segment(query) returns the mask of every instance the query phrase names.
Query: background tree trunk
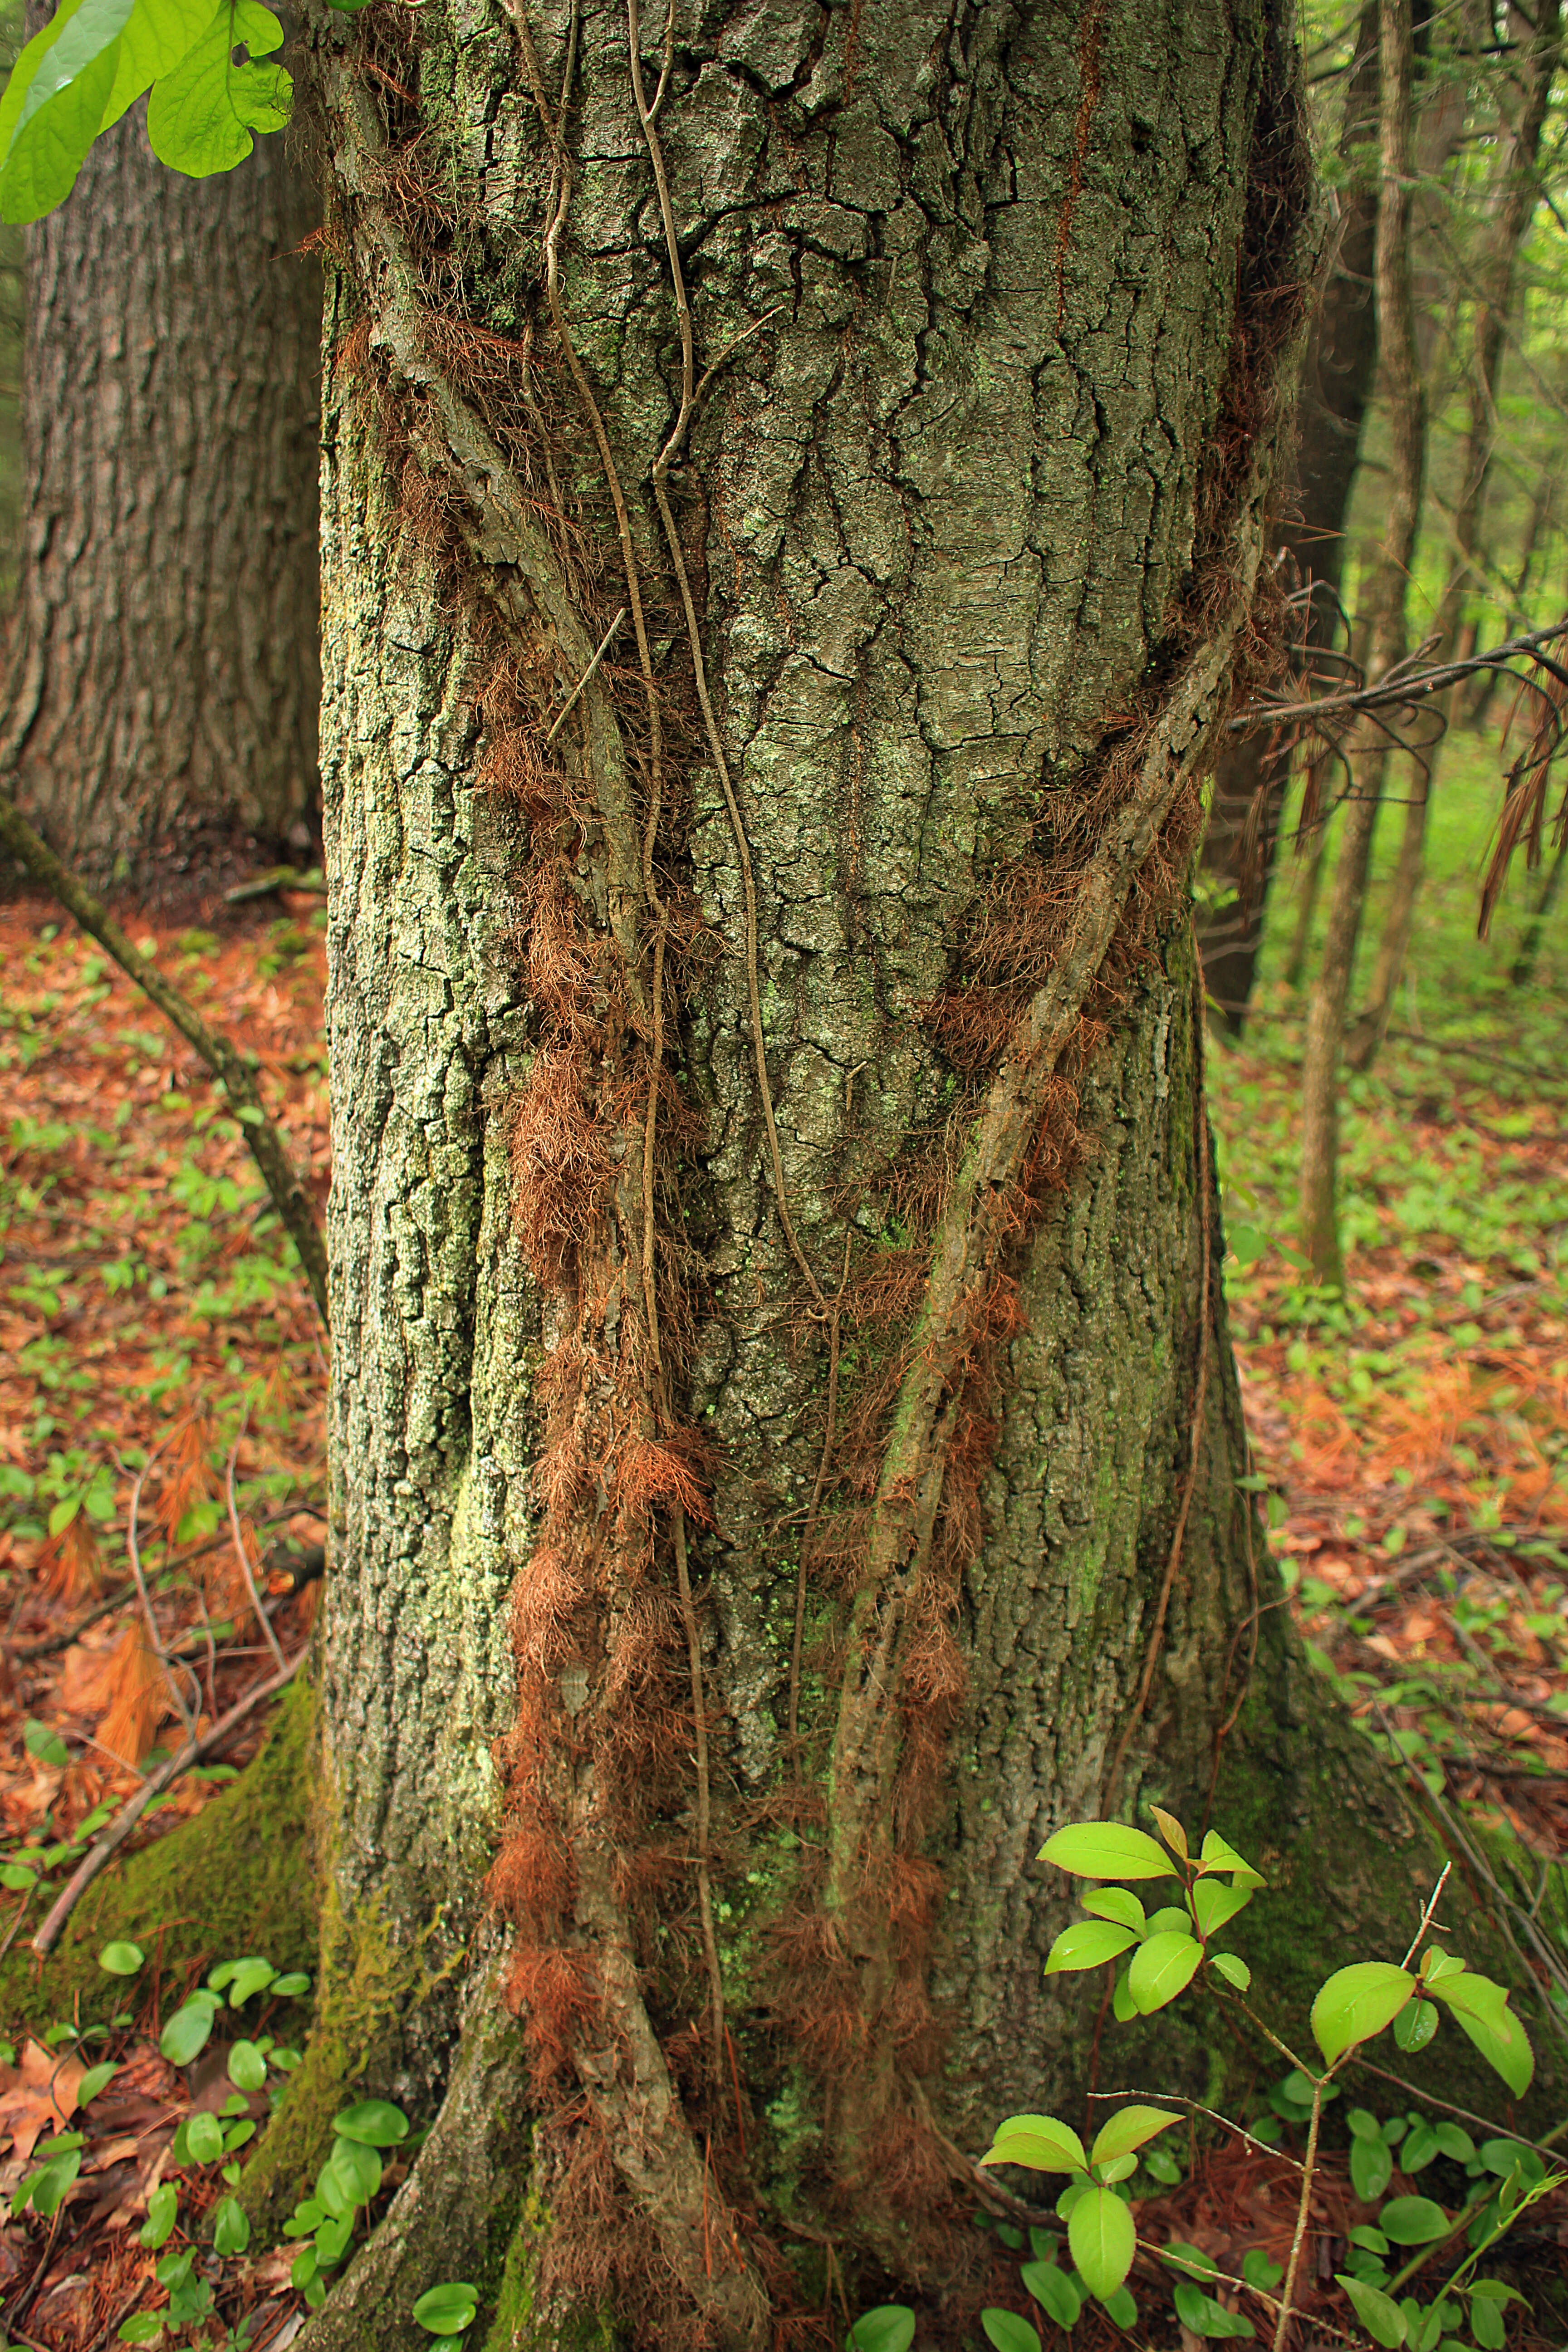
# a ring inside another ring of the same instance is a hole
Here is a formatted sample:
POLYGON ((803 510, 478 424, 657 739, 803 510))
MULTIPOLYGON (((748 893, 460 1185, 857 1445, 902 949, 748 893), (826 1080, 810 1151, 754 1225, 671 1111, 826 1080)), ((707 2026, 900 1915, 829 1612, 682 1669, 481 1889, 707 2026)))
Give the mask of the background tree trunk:
POLYGON ((317 486, 320 268, 297 250, 320 212, 278 140, 263 141, 241 170, 200 183, 172 174, 150 153, 140 106, 93 147, 68 203, 27 232, 28 326, 25 386, 25 508, 1 762, 16 765, 17 800, 65 859, 99 882, 145 882, 154 864, 184 871, 237 835, 306 848, 317 811, 318 616, 317 486))
MULTIPOLYGON (((1491 200, 1476 272, 1468 421, 1452 520, 1453 566, 1434 622, 1440 658, 1452 658, 1459 648, 1467 606, 1483 585, 1478 567, 1489 474, 1497 431, 1499 383, 1508 328, 1515 311, 1519 255, 1539 202, 1538 151, 1563 45, 1558 0, 1539 0, 1532 17, 1510 11, 1509 28, 1520 58, 1501 85, 1501 128, 1491 200)), ((1361 1071, 1370 1067, 1384 1035, 1407 953, 1424 872, 1428 807, 1437 781, 1443 746, 1440 735, 1420 761, 1412 761, 1399 856, 1367 1003, 1347 1042, 1346 1060, 1361 1071)), ((1452 688, 1441 700, 1442 725, 1451 723, 1459 696, 1452 688)))
MULTIPOLYGON (((1369 145, 1375 156, 1378 91, 1378 13, 1375 0, 1362 12, 1338 147, 1350 173, 1341 192, 1337 240, 1310 338, 1297 403, 1290 478, 1280 500, 1285 518, 1279 540, 1289 583, 1315 583, 1317 593, 1300 626, 1306 644, 1331 647, 1344 634, 1337 604, 1346 560, 1345 524, 1376 372, 1377 342, 1373 282, 1377 213, 1376 174, 1364 164, 1369 145)), ((1223 1030, 1240 1035, 1251 993, 1278 849, 1279 826, 1289 782, 1289 761, 1269 756, 1269 739, 1260 733, 1229 748, 1216 764, 1202 864, 1216 902, 1200 918, 1199 937, 1206 988, 1223 1030)))
MULTIPOLYGON (((1426 415, 1416 353, 1411 270, 1413 46, 1410 0, 1380 0, 1380 184, 1376 261, 1380 389, 1391 423, 1390 490, 1382 548, 1369 590, 1368 677, 1380 678, 1405 655, 1408 578, 1418 530, 1426 462, 1426 415)), ((1344 1284, 1337 1200, 1339 1068, 1373 840, 1387 759, 1387 737, 1374 730, 1363 735, 1340 831, 1322 955, 1309 1006, 1302 1079, 1301 1238, 1317 1280, 1336 1289, 1344 1284)))
MULTIPOLYGON (((1032 1860, 1055 1822, 1162 1796, 1249 1838, 1275 1884, 1269 1980, 1300 2008, 1320 1917, 1310 1857, 1331 1835, 1349 1918, 1405 1916, 1422 1849, 1302 1667, 1252 1515, 1224 1302, 1186 881, 1204 772, 1258 568, 1270 454, 1294 360, 1308 187, 1289 26, 1271 12, 1149 0, 981 7, 957 36, 943 5, 716 12, 642 67, 637 23, 540 7, 475 37, 455 12, 378 13, 327 68, 337 177, 324 444, 324 772, 334 1119, 332 1516, 322 1693, 334 1865, 320 2034, 257 2179, 308 2178, 355 2042, 354 2075, 428 2105, 458 2044, 449 2098, 483 2139, 455 2197, 433 2155, 302 2347, 405 2344, 412 2294, 436 2275, 484 2281, 489 2347, 557 2344, 573 2311, 609 2310, 639 2343, 762 2345, 777 2316, 822 2304, 825 2232, 867 2284, 938 2278, 960 2314, 977 2257, 952 2196, 996 2115, 1081 2094, 1098 1989, 1040 1975, 1067 1905, 1032 1860), (531 2070, 531 2173, 518 2162, 518 2068, 531 2070), (493 1953, 526 2058, 484 2000, 493 1953)), ((1173 2029, 1165 2064, 1202 2072, 1201 2029, 1173 2029)))

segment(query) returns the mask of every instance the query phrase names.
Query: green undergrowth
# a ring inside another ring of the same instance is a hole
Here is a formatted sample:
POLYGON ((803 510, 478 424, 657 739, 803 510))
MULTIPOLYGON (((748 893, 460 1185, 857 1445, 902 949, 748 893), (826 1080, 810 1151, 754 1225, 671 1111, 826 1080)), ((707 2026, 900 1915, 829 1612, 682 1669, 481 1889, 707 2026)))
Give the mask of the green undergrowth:
POLYGON ((334 2116, 363 2080, 385 2043, 399 2011, 420 1988, 424 1971, 422 1952, 400 1948, 378 1911, 367 1906, 349 1923, 329 1882, 321 1916, 320 1990, 315 2024, 289 2094, 247 2168, 242 2191, 244 2209, 258 2227, 275 2226, 308 2189, 332 2141, 334 2116))
MULTIPOLYGON (((1385 1767, 1363 1735, 1310 1686, 1316 1680, 1303 1665, 1310 1721, 1295 1728, 1284 1769, 1266 1692, 1257 1689, 1234 1735, 1215 1793, 1211 1823, 1263 1872, 1268 1892, 1237 1918, 1227 1936, 1248 1966, 1273 2027, 1294 2051, 1310 2054, 1310 2010, 1323 1976, 1342 1959, 1363 1955, 1398 1963, 1447 1861, 1454 1863, 1438 1913, 1445 1945, 1510 1988, 1536 2052, 1536 2076, 1525 2100, 1511 2103, 1489 2068, 1458 2030, 1448 2027, 1425 2053, 1379 2052, 1376 2060, 1422 2094, 1539 2137, 1568 2116, 1568 2020, 1548 2010, 1535 1977, 1508 1941, 1505 1894, 1535 1909, 1538 1928, 1568 1951, 1568 1869, 1543 1864, 1505 1829, 1482 1829, 1467 1816, 1465 1832, 1494 1886, 1393 1796, 1385 1767)), ((1234 2112, 1249 2084, 1279 2063, 1228 1998, 1223 2019, 1207 2007, 1110 2028, 1118 2080, 1172 2084, 1212 2108, 1234 2112)), ((1363 2095, 1394 2095, 1363 2083, 1363 2095)))
POLYGON ((109 1941, 128 1938, 154 1958, 160 1987, 174 1994, 213 1961, 264 1951, 280 1970, 316 1971, 319 1932, 314 1898, 311 1750, 314 1712, 312 1695, 301 1679, 286 1691, 262 1748, 245 1771, 191 1820, 108 1869, 81 1899, 52 1956, 41 1962, 21 1943, 0 1963, 0 2021, 11 2036, 75 2016, 82 2026, 110 2013, 121 1993, 99 1965, 98 1954, 109 1941))

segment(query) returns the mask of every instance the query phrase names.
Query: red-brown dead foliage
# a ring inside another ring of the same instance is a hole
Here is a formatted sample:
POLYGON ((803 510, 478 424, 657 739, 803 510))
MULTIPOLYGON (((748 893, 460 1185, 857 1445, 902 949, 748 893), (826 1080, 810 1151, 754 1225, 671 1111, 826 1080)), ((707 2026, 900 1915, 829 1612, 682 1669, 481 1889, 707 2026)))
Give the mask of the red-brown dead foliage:
POLYGON ((553 1822, 540 1806, 523 1803, 512 1811, 487 1883, 489 1897, 507 1916, 537 1937, 568 1915, 575 1894, 575 1874, 569 1853, 553 1822))
POLYGON ((521 888, 523 919, 524 968, 530 993, 542 1011, 555 1024, 563 1039, 575 1045, 599 1039, 609 994, 597 971, 595 950, 584 929, 562 860, 536 860, 521 888))
POLYGON ((510 1139, 514 1220, 520 1241, 537 1279, 552 1285, 566 1258, 588 1236, 600 1213, 611 1177, 608 1151, 584 1105, 582 1071, 574 1053, 554 1047, 541 1052, 513 1111, 510 1139))
POLYGON ((656 1505, 679 1506, 690 1519, 704 1527, 713 1524, 710 1507, 695 1463, 707 1454, 694 1432, 676 1431, 658 1441, 634 1438, 624 1446, 617 1484, 623 1508, 633 1515, 645 1513, 656 1505))
POLYGON ((860 2187, 898 2211, 919 2221, 923 2234, 933 2226, 939 2229, 950 2219, 952 2201, 947 2163, 928 2126, 904 2109, 889 2115, 871 2138, 862 2164, 860 2187))
POLYGON ((109 1704, 98 1733, 102 1746, 116 1759, 138 1767, 153 1747, 158 1724, 170 1709, 170 1695, 164 1671, 148 1644, 140 1618, 126 1629, 106 1663, 103 1686, 109 1704))
POLYGON ((74 1611, 96 1596, 101 1589, 103 1560, 92 1527, 80 1509, 59 1534, 47 1540, 37 1556, 35 1570, 40 1594, 74 1611))
POLYGON ((522 1944, 512 1954, 505 1992, 507 2006, 522 2019, 535 2096, 547 2098, 559 2078, 570 2072, 572 2053, 583 2029, 597 2018, 601 2007, 591 1954, 576 1947, 522 1944))
POLYGON ((545 1542, 536 1544, 528 1561, 513 1583, 510 1609, 510 1628, 514 1654, 519 1664, 545 1679, 557 1670, 563 1654, 563 1640, 573 1617, 587 1597, 563 1548, 545 1542))

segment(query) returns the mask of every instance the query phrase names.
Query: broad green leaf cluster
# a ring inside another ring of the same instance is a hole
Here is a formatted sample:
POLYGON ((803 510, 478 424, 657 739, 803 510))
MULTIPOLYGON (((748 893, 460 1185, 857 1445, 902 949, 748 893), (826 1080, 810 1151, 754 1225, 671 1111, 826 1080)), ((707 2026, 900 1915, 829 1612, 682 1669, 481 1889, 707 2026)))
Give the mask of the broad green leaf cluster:
POLYGON ((383 2176, 382 2150, 397 2147, 408 2136, 409 2122, 403 2111, 386 2101, 373 2099, 358 2103, 335 2117, 333 2146, 317 2178, 313 2195, 300 2203, 283 2228, 286 2237, 310 2239, 291 2265, 291 2281, 312 2308, 319 2307, 326 2296, 325 2274, 342 2262, 350 2243, 360 2208, 367 2209, 381 2189, 383 2176))
POLYGON ((252 152, 255 132, 277 131, 288 121, 293 99, 290 76, 271 59, 284 39, 279 17, 257 0, 63 0, 53 17, 23 48, 0 103, 0 217, 16 224, 37 220, 68 197, 93 141, 146 94, 148 140, 161 161, 189 177, 204 177, 232 169, 252 152))
POLYGON ((1090 1917, 1071 1926, 1057 1937, 1047 1959, 1046 1974, 1084 1971, 1132 1954, 1116 1979, 1113 2011, 1121 2022, 1156 2011, 1179 1997, 1205 1962, 1235 1990, 1247 1990, 1251 1973, 1237 1954, 1212 1947, 1212 1939, 1248 1904, 1264 1879, 1214 1830, 1205 1833, 1198 1857, 1191 1856, 1185 1832, 1172 1815, 1153 1807, 1165 1845, 1134 1827, 1110 1822, 1065 1826, 1049 1839, 1038 1857, 1085 1879, 1181 1879, 1182 1899, 1147 1913, 1142 1900, 1124 1886, 1108 1885, 1083 1899, 1090 1917))

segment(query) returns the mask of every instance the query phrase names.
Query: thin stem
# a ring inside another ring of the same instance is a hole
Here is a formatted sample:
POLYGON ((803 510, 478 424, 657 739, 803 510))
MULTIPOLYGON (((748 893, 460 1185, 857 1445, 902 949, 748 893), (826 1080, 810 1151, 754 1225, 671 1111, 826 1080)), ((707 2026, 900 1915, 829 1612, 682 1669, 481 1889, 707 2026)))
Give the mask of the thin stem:
POLYGON ((696 1786, 697 1877, 701 1927, 712 2011, 712 2064, 715 2082, 721 2078, 725 2043, 725 2012, 723 1986, 713 1917, 710 1851, 710 1786, 705 1694, 700 1655, 700 1637, 689 1577, 683 1507, 677 1502, 673 1514, 673 1531, 679 1596, 687 1636, 693 1710, 696 1786))
POLYGON ((248 1419, 248 1410, 229 1454, 226 1473, 226 1499, 234 1548, 237 1555, 256 1620, 279 1669, 284 1665, 284 1654, 264 1610, 239 1523, 236 1492, 235 1475, 238 1451, 248 1419))
POLYGON ((195 1735, 195 1720, 187 1706, 172 1667, 170 1658, 162 1643, 142 1570, 139 1544, 139 1503, 146 1475, 163 1447, 158 1448, 136 1475, 133 1482, 127 1530, 127 1550, 152 1651, 161 1667, 188 1739, 195 1735))
POLYGON ((1241 2138, 1247 2146, 1300 2171, 1303 2169, 1301 2164, 1281 2148, 1276 2147, 1257 2138, 1231 2118, 1194 2100, 1170 2092, 1121 2089, 1110 2091, 1093 2090, 1087 2094, 1091 2100, 1132 2099, 1158 2101, 1204 2115, 1241 2138))
POLYGON ((1451 1858, 1445 1864, 1431 1895, 1423 1908, 1415 1934, 1401 1965, 1407 1971, 1429 1927, 1439 1899, 1453 1866, 1451 1858))
POLYGON ((1286 2333, 1292 2312, 1293 2294, 1309 2220, 1322 2105, 1323 2080, 1314 2081, 1312 2103, 1297 2217, 1273 2346, 1273 2352, 1283 2352, 1286 2333))

